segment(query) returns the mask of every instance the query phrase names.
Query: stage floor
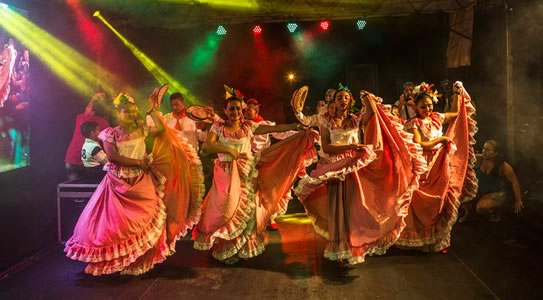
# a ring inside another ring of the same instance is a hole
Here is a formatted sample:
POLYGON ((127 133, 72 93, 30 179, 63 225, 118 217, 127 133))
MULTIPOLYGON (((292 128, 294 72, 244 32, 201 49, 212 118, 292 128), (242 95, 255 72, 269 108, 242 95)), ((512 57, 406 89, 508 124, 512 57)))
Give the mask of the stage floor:
POLYGON ((476 299, 540 299, 543 288, 543 248, 538 236, 523 230, 522 226, 511 220, 504 220, 500 223, 476 222, 456 224, 453 230, 453 245, 449 254, 428 254, 391 248, 385 256, 366 257, 366 263, 346 268, 322 258, 325 241, 316 235, 304 214, 293 214, 281 220, 279 230, 270 233, 270 243, 263 254, 253 259, 230 266, 214 261, 209 252, 193 251, 191 240, 179 241, 176 254, 147 274, 137 277, 115 275, 99 277, 92 277, 83 273, 84 264, 69 260, 62 253, 63 245, 54 245, 37 261, 25 269, 0 282, 0 299, 235 299, 476 299))

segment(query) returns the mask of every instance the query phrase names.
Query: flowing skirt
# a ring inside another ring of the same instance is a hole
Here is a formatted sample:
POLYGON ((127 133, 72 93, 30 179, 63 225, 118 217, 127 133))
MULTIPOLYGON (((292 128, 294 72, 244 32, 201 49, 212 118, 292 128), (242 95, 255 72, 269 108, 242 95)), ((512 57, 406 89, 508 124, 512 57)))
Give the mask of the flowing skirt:
POLYGON ((407 215, 412 193, 418 186, 418 177, 426 169, 420 146, 412 142, 412 135, 404 132, 401 124, 390 119, 379 106, 378 111, 365 127, 365 142, 368 146, 360 152, 348 151, 339 155, 332 156, 332 161, 322 161, 310 175, 302 179, 295 191, 313 222, 315 231, 329 240, 323 255, 332 260, 348 260, 350 264, 363 263, 365 255, 382 254, 395 243, 405 225, 404 219, 407 215))
POLYGON ((475 156, 473 146, 475 142, 474 137, 477 130, 476 123, 472 118, 475 110, 469 101, 462 101, 461 108, 457 117, 450 125, 445 136, 450 136, 453 142, 445 145, 436 151, 425 151, 428 163, 428 171, 421 177, 419 189, 414 192, 408 216, 406 220, 407 224, 396 244, 402 248, 416 249, 427 252, 437 252, 450 246, 450 238, 452 227, 457 222, 458 208, 462 202, 471 200, 476 194, 478 185, 474 169, 475 156))
POLYGON ((247 259, 258 255, 263 252, 267 241, 266 228, 272 218, 285 212, 290 196, 290 190, 297 177, 304 174, 305 166, 316 158, 314 144, 318 136, 316 132, 309 130, 292 136, 272 146, 265 151, 247 159, 237 159, 230 162, 215 160, 213 184, 204 201, 201 220, 193 233, 194 249, 205 250, 213 249, 212 257, 225 262, 234 262, 239 258, 247 259))
POLYGON ((182 236, 198 221, 201 213, 202 196, 204 192, 202 168, 197 155, 190 145, 177 138, 172 129, 165 127, 165 132, 156 138, 153 149, 153 159, 149 173, 144 173, 128 182, 108 172, 89 201, 82 213, 74 230, 74 235, 66 242, 65 251, 69 258, 89 263, 84 271, 94 275, 110 274, 119 271, 123 274, 138 275, 149 271, 156 264, 164 261, 166 257, 175 253, 175 242, 182 236))

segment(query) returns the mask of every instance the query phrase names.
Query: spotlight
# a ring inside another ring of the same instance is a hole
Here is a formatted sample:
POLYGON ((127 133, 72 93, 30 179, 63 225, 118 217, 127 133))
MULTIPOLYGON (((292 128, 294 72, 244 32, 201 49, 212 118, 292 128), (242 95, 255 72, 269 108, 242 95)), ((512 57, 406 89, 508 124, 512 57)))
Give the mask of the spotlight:
POLYGON ((262 27, 260 25, 256 25, 255 27, 254 25, 253 32, 255 34, 261 34, 262 32, 262 27))
POLYGON ((297 23, 289 23, 288 22, 287 27, 290 33, 294 33, 298 27, 297 23))
POLYGON ((6 4, 2 3, 0 3, 0 7, 3 9, 7 9, 10 7, 6 4))
POLYGON ((330 25, 328 21, 325 20, 320 22, 320 26, 323 31, 327 31, 328 30, 330 25))
POLYGON ((287 79, 292 82, 293 81, 295 80, 295 74, 291 72, 292 73, 288 73, 287 75, 287 79))
POLYGON ((362 19, 360 20, 358 20, 357 23, 357 29, 359 30, 363 30, 367 24, 367 21, 362 19))
POLYGON ((93 17, 97 17, 101 16, 100 10, 99 12, 98 10, 93 13, 93 17))
POLYGON ((216 32, 218 36, 219 35, 226 35, 227 32, 224 26, 220 25, 219 25, 216 32))

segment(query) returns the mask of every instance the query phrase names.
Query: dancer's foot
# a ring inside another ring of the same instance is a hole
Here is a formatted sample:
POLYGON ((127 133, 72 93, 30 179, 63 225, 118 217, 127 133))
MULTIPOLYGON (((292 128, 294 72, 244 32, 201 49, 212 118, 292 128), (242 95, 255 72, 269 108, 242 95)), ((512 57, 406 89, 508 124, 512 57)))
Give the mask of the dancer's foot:
POLYGON ((442 249, 438 252, 441 254, 447 254, 449 251, 449 247, 447 247, 442 249))
POLYGON ((268 230, 274 231, 278 229, 278 224, 274 221, 272 221, 267 227, 268 230))

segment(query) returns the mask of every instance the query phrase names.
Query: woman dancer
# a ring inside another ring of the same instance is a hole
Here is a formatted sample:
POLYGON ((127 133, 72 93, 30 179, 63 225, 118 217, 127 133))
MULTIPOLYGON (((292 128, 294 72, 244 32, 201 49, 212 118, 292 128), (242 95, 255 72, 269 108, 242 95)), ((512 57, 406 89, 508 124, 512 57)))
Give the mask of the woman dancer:
POLYGON ((418 146, 411 141, 412 136, 401 130, 402 126, 390 120, 381 107, 376 104, 377 97, 365 91, 361 91, 361 98, 368 112, 361 114, 349 113, 355 102, 347 87, 340 86, 335 95, 335 114, 326 119, 321 126, 322 142, 323 149, 329 156, 320 161, 317 167, 310 176, 302 179, 295 191, 312 221, 316 231, 329 240, 324 253, 325 258, 354 264, 363 262, 365 255, 382 254, 395 242, 405 224, 403 220, 407 214, 412 192, 417 186, 419 174, 424 171, 424 161, 420 155, 418 146), (359 136, 364 128, 364 144, 359 136))
POLYGON ((211 128, 203 147, 204 151, 219 154, 215 162, 213 184, 204 201, 201 220, 193 234, 195 248, 199 250, 208 250, 213 248, 213 257, 226 263, 233 263, 241 258, 246 259, 259 255, 264 249, 266 242, 265 230, 271 219, 285 211, 289 197, 289 193, 296 177, 303 174, 307 160, 312 160, 316 155, 313 145, 317 135, 314 131, 300 132, 253 155, 251 151, 251 139, 253 135, 302 129, 302 125, 296 124, 268 126, 242 120, 242 106, 243 98, 239 91, 227 88, 227 97, 224 110, 227 120, 223 123, 215 123, 211 128))
POLYGON ((423 153, 428 165, 428 171, 421 177, 419 189, 414 192, 409 214, 406 219, 407 223, 397 243, 399 247, 416 249, 427 252, 438 252, 447 253, 450 245, 450 234, 452 227, 456 221, 458 208, 462 201, 471 200, 475 195, 477 188, 477 181, 473 167, 475 156, 473 148, 475 141, 473 137, 477 129, 475 121, 471 117, 475 112, 469 96, 463 87, 461 82, 456 82, 454 86, 453 105, 453 112, 442 114, 433 111, 433 105, 437 100, 437 92, 433 92, 430 85, 423 83, 415 88, 415 100, 417 116, 408 122, 406 126, 409 131, 414 134, 414 141, 420 144, 423 149, 423 153), (442 125, 450 122, 447 133, 443 135, 442 125))
POLYGON ((122 274, 138 275, 146 272, 175 252, 175 241, 181 235, 186 233, 186 229, 198 221, 199 210, 194 208, 200 205, 203 181, 200 167, 192 161, 195 153, 184 153, 190 147, 181 145, 156 113, 156 100, 149 113, 155 124, 154 128, 142 127, 138 115, 138 107, 122 94, 118 99, 118 112, 119 126, 105 129, 99 136, 104 142, 104 148, 110 161, 107 165, 107 173, 82 213, 71 237, 66 244, 65 251, 70 258, 88 263, 85 272, 94 275, 100 275, 118 272, 122 274), (151 155, 146 155, 144 139, 148 134, 157 138, 151 155), (182 170, 190 168, 194 172, 193 176, 200 179, 192 183, 184 180, 182 170))

